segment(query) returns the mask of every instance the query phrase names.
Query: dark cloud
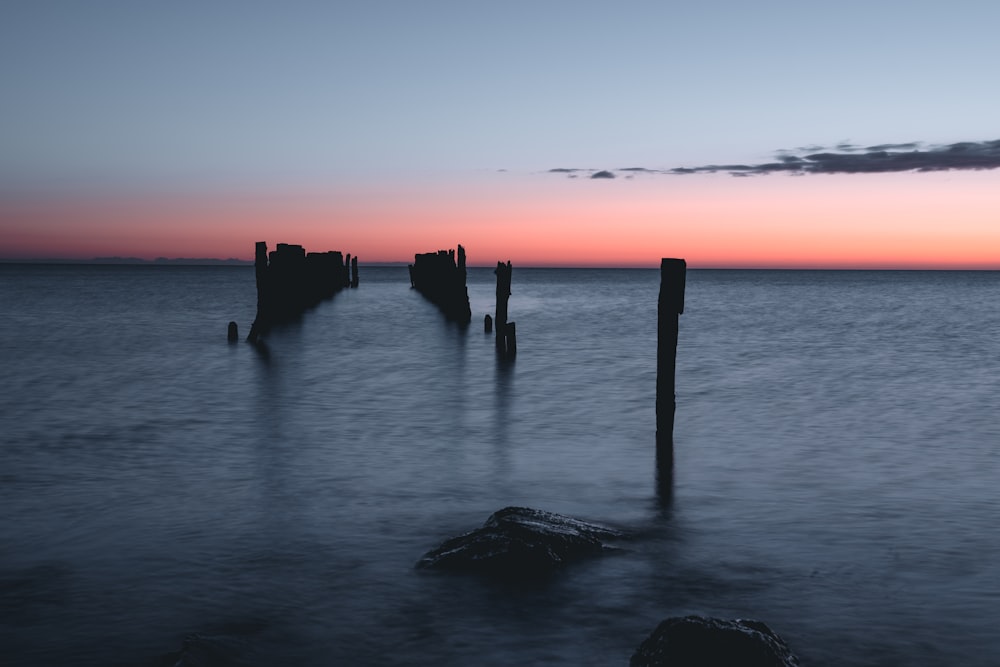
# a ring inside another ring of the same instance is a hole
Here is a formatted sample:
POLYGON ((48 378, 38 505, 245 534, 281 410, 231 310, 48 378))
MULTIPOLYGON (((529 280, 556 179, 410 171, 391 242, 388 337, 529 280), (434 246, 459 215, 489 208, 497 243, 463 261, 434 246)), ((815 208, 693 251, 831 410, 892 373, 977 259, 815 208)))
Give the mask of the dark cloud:
POLYGON ((911 150, 918 149, 921 145, 917 142, 910 142, 912 143, 890 144, 884 144, 868 147, 864 150, 871 152, 874 151, 897 150, 911 150))
MULTIPOLYGON (((641 167, 631 167, 618 169, 629 177, 640 173, 679 175, 703 173, 725 173, 735 176, 746 176, 785 173, 796 175, 905 172, 909 171, 924 172, 955 170, 986 170, 1000 168, 1000 139, 991 141, 965 142, 943 145, 925 145, 917 142, 880 144, 862 148, 843 141, 833 147, 811 146, 777 152, 775 161, 757 164, 721 164, 663 169, 652 169, 641 167)), ((603 170, 558 168, 549 171, 574 175, 578 172, 590 172, 590 178, 616 178, 613 172, 603 170)))
POLYGON ((599 171, 595 169, 579 168, 554 168, 548 170, 548 173, 555 173, 564 174, 569 178, 578 178, 582 176, 590 178, 614 178, 614 174, 604 171, 599 171), (608 176, 600 176, 597 174, 611 174, 608 176))
MULTIPOLYGON (((800 153, 804 153, 815 152, 819 151, 824 150, 825 147, 821 145, 811 145, 797 148, 792 151, 779 151, 779 153, 793 152, 800 153)), ((842 143, 841 145, 847 145, 842 143)))
POLYGON ((918 143, 884 144, 862 148, 843 142, 831 149, 814 146, 794 151, 778 151, 775 162, 750 165, 709 165, 698 167, 675 168, 666 173, 682 174, 723 172, 740 176, 767 174, 780 172, 798 174, 877 173, 914 171, 923 172, 951 170, 982 170, 1000 168, 1000 140, 980 142, 964 142, 946 145, 923 147, 918 143))

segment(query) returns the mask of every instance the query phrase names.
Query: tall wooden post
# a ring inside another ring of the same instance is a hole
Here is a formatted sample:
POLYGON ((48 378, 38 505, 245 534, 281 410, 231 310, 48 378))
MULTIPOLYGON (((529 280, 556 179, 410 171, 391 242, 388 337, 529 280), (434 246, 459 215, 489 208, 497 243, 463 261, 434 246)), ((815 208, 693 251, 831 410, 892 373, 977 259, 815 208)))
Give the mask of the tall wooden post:
POLYGON ((661 263, 661 281, 658 302, 658 335, 657 358, 656 403, 656 433, 658 466, 665 469, 673 466, 673 429, 676 404, 675 385, 676 351, 677 347, 679 315, 683 313, 686 276, 686 260, 662 258, 661 263))
POLYGON ((257 307, 255 319, 251 326, 247 339, 249 342, 256 343, 262 330, 267 328, 267 322, 264 321, 267 315, 266 310, 268 306, 266 302, 269 295, 267 281, 268 273, 268 254, 266 242, 255 242, 255 274, 257 293, 257 307))
POLYGON ((496 316, 494 322, 496 333, 496 350, 504 356, 512 356, 516 353, 515 330, 514 323, 507 322, 508 312, 508 302, 511 292, 512 265, 509 260, 506 264, 498 262, 495 272, 497 277, 496 294, 496 316))
POLYGON ((504 264, 498 261, 495 273, 497 277, 496 290, 496 315, 494 320, 499 333, 501 326, 507 322, 508 310, 508 300, 511 293, 510 289, 511 283, 511 263, 504 264))

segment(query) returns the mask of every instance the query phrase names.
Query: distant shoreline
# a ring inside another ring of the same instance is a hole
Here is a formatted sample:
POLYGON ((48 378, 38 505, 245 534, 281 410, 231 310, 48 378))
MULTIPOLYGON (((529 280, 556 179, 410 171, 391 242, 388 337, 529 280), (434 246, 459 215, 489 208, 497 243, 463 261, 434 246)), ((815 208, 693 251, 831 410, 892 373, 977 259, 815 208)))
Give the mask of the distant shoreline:
POLYGON ((87 259, 61 258, 0 258, 0 263, 13 264, 50 264, 73 265, 214 265, 253 266, 253 261, 234 258, 223 259, 209 258, 158 258, 153 260, 131 257, 100 257, 87 259))

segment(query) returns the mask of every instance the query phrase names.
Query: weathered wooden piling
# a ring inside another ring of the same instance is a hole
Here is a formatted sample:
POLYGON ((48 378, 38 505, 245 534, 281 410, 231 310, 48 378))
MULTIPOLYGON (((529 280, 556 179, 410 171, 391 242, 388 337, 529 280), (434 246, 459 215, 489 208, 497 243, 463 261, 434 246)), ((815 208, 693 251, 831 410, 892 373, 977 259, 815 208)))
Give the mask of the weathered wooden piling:
POLYGON ((351 283, 348 266, 341 251, 313 252, 308 253, 299 245, 279 243, 274 251, 268 253, 266 242, 258 242, 256 246, 255 269, 258 297, 256 317, 247 339, 253 343, 272 326, 298 318, 307 310, 325 299, 329 298, 351 283))
POLYGON ((464 248, 458 244, 456 261, 456 250, 440 250, 435 253, 416 254, 414 263, 409 266, 411 285, 441 310, 449 320, 467 324, 471 321, 471 310, 466 282, 466 257, 464 248))
POLYGON ((493 329, 493 320, 489 313, 487 313, 484 318, 484 333, 491 333, 493 329))
POLYGON ((508 312, 508 300, 511 294, 512 265, 509 260, 506 264, 498 261, 495 273, 497 277, 496 292, 496 315, 495 319, 496 337, 496 349, 502 356, 514 356, 516 352, 516 331, 515 322, 507 322, 508 312))
POLYGON ((657 357, 656 402, 656 436, 658 465, 662 468, 673 467, 673 429, 676 406, 675 383, 676 356, 679 322, 679 315, 683 313, 686 276, 686 262, 682 259, 662 258, 661 263, 661 281, 658 302, 658 334, 657 357))
POLYGON ((359 278, 358 259, 356 255, 351 258, 351 273, 352 271, 351 286, 353 288, 357 288, 359 284, 359 278))
POLYGON ((234 342, 238 340, 238 326, 236 322, 230 321, 228 325, 227 338, 229 342, 234 342))
POLYGON ((517 353, 516 330, 516 322, 509 322, 504 324, 503 329, 503 346, 499 348, 502 355, 509 358, 513 358, 517 353))

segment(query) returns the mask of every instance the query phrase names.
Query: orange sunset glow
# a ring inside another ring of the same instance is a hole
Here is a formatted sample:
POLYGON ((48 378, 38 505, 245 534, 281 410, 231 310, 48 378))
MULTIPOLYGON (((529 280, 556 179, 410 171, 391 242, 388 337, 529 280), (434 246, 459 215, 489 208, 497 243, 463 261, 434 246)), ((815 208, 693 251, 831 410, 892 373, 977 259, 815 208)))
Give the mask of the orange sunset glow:
POLYGON ((684 256, 692 267, 877 268, 1000 269, 1000 193, 994 172, 938 173, 791 177, 780 175, 734 178, 726 175, 654 176, 598 181, 544 174, 483 176, 455 186, 391 186, 278 194, 20 199, 0 203, 4 258, 84 259, 113 256, 142 258, 175 257, 251 259, 254 241, 299 243, 312 250, 338 249, 358 255, 365 262, 407 262, 418 252, 464 244, 472 265, 509 259, 521 266, 656 266, 660 256, 684 256))

